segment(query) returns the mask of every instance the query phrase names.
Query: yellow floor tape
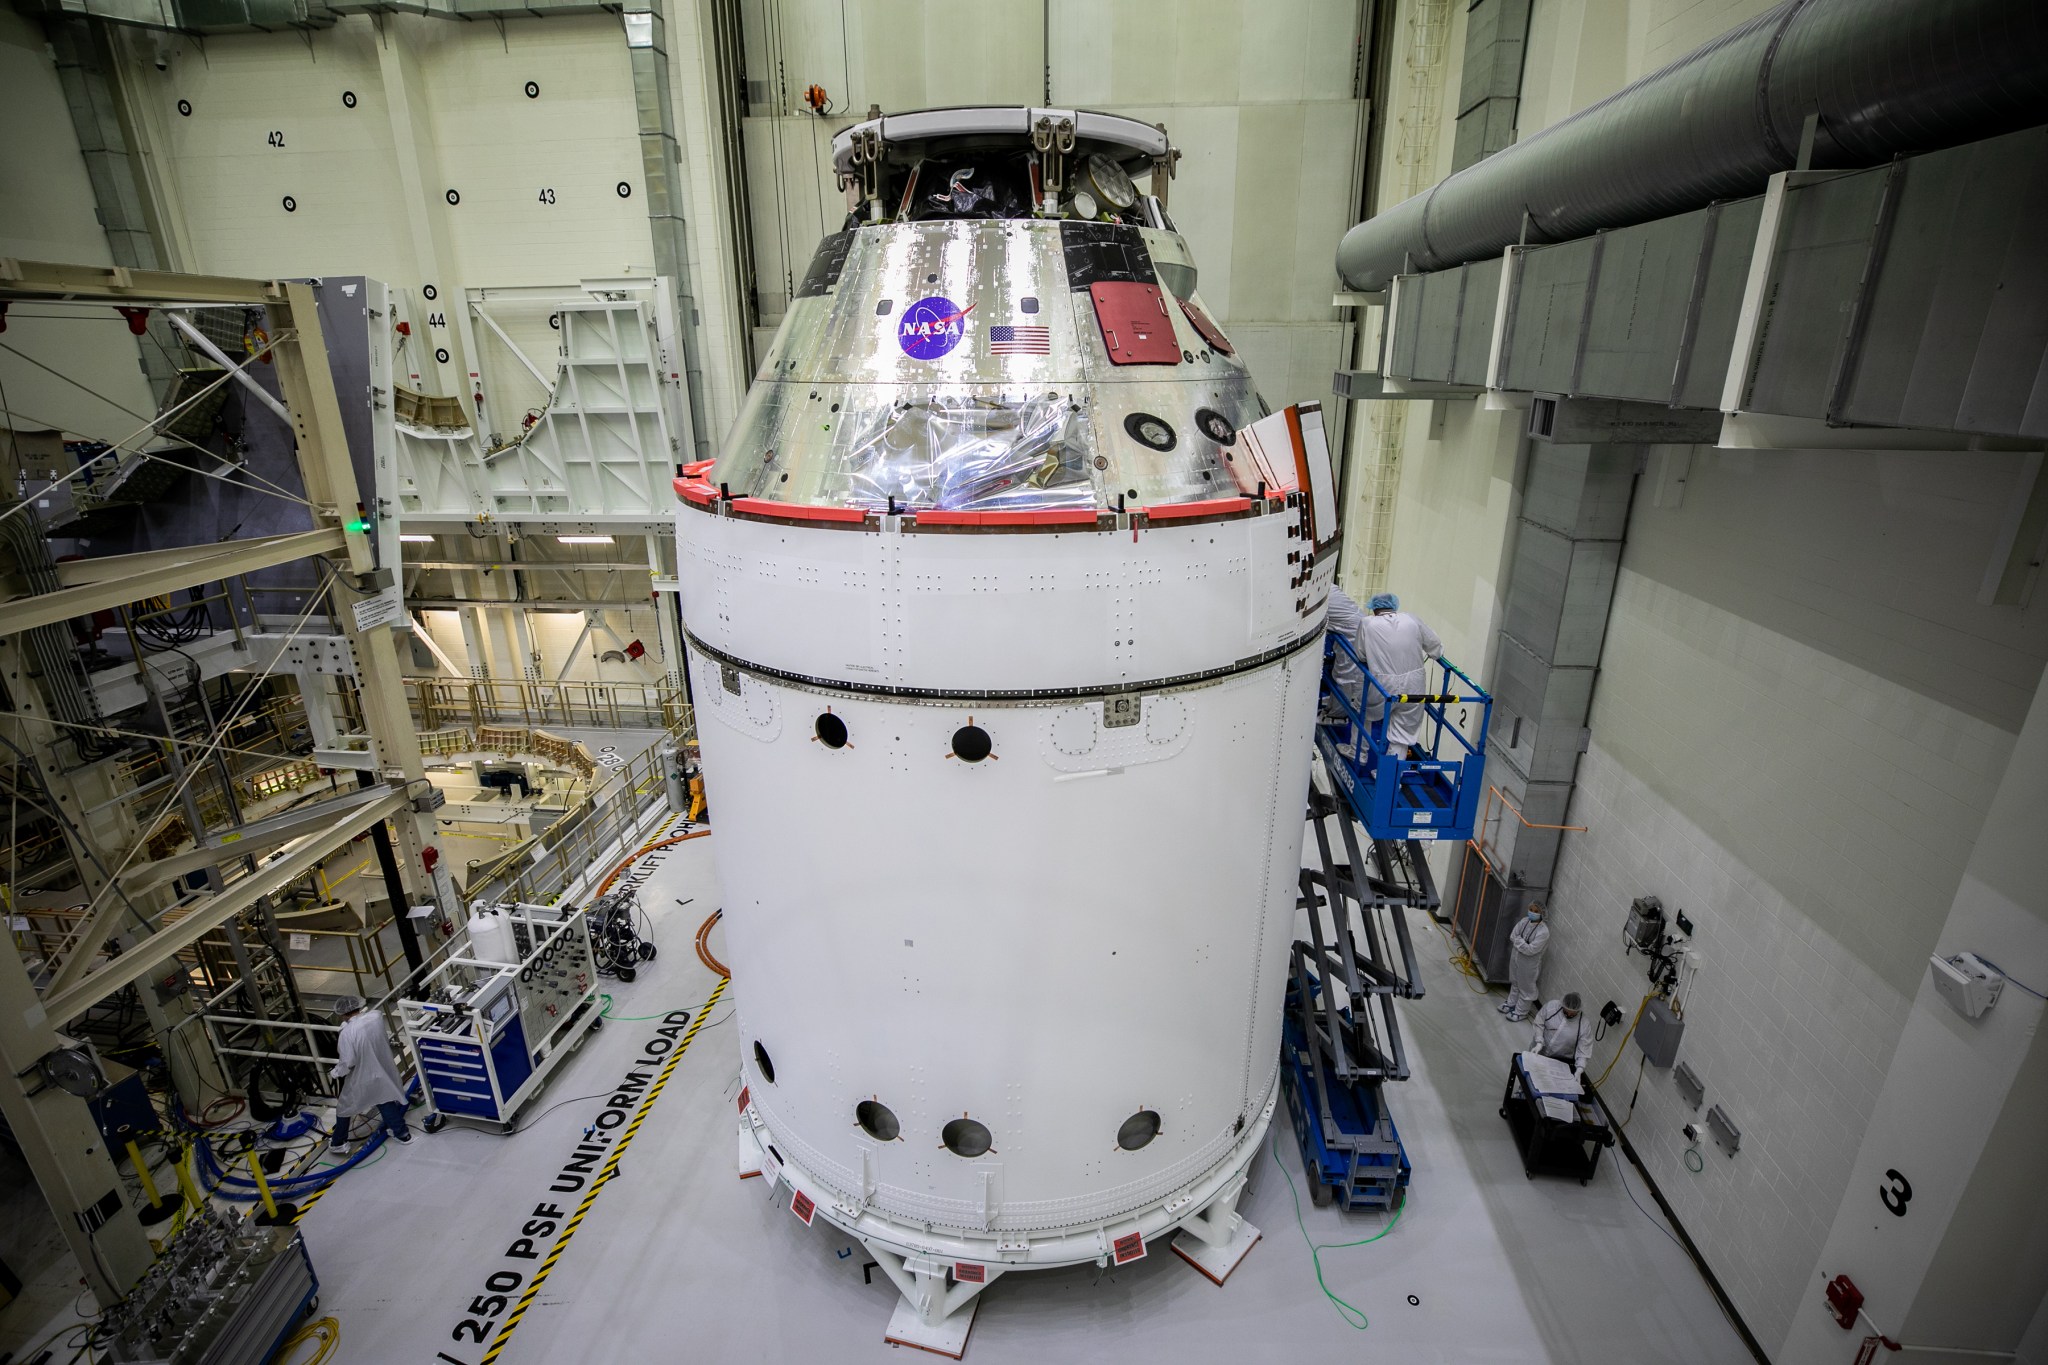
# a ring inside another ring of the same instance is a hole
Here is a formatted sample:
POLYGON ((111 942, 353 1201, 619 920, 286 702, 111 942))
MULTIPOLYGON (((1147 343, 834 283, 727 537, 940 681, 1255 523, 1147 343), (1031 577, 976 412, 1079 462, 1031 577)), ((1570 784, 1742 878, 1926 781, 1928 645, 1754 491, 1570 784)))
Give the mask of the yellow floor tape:
POLYGON ((710 993, 620 1137, 618 1145, 559 1234, 546 1257, 483 1357, 480 1365, 494 1365, 603 1188, 615 1174, 622 1156, 660 1095, 669 1078, 699 1032, 729 983, 729 979, 721 979, 710 993))

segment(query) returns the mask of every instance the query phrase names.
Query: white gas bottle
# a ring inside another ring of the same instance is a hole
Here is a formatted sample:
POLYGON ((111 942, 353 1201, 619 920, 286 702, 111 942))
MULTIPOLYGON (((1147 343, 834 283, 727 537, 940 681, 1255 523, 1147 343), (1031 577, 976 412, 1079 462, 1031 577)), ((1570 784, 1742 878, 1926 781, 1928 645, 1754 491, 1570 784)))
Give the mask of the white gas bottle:
POLYGON ((479 962, 515 965, 519 961, 512 924, 494 908, 479 904, 472 907, 472 913, 467 925, 470 944, 469 958, 479 962))

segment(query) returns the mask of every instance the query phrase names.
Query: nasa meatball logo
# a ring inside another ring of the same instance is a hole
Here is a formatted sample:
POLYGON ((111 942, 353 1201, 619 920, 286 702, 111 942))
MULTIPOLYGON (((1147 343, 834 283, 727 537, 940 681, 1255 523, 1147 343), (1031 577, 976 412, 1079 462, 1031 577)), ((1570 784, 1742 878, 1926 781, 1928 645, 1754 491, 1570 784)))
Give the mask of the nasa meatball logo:
POLYGON ((963 320, 972 307, 961 309, 944 296, 928 296, 913 303, 904 311, 898 326, 898 341, 904 353, 913 359, 933 360, 943 357, 956 348, 963 336, 963 320))

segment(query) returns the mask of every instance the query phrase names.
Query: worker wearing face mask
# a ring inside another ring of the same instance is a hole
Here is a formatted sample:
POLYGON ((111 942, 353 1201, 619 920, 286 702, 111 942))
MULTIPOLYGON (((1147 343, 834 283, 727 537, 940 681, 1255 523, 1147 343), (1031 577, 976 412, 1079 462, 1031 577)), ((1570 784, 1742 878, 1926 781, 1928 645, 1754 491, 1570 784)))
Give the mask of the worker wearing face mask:
POLYGON ((1524 920, 1516 925, 1510 936, 1510 989, 1506 1002, 1497 1008, 1515 1022, 1523 1022, 1538 1002, 1538 977, 1550 934, 1543 905, 1533 904, 1528 907, 1524 920))
MULTIPOLYGON (((1381 592, 1369 599, 1370 614, 1362 621, 1362 661, 1389 696, 1425 693, 1428 687, 1427 661, 1442 657, 1441 639, 1419 618, 1399 610, 1399 598, 1391 592, 1381 592)), ((1397 755, 1408 753, 1420 740, 1424 718, 1423 702, 1394 703, 1386 728, 1387 752, 1397 755)), ((1368 688, 1366 723, 1376 723, 1386 704, 1386 697, 1368 688)))
POLYGON ((1573 992, 1544 1006, 1536 1016, 1531 1050, 1557 1060, 1569 1062, 1576 1073, 1583 1075, 1592 1050, 1593 1034, 1582 1014, 1580 996, 1573 992))

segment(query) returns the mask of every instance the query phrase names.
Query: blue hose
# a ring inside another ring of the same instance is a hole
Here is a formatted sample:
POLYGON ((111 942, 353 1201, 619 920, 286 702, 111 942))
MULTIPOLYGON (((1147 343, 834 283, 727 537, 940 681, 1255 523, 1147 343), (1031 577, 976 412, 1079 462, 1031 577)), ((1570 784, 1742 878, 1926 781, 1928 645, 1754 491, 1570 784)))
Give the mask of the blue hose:
MULTIPOLYGON (((386 1131, 380 1127, 371 1134, 352 1155, 339 1165, 268 1181, 272 1198, 288 1198, 306 1195, 344 1174, 381 1147, 387 1138, 386 1131)), ((198 1155, 201 1175, 221 1197, 238 1202, 256 1202, 262 1197, 254 1179, 227 1173, 203 1134, 194 1132, 193 1147, 198 1155)), ((416 1076, 407 1084, 406 1095, 409 1102, 418 1095, 419 1083, 416 1076)))
MULTIPOLYGON (((348 1171, 382 1146, 386 1136, 380 1129, 366 1140, 359 1149, 341 1164, 296 1176, 284 1177, 268 1182, 273 1198, 301 1196, 348 1171)), ((221 1197, 240 1202, 254 1202, 261 1199, 261 1194, 253 1179, 227 1173, 220 1165, 209 1144, 202 1138, 194 1143, 200 1155, 202 1175, 221 1197)))

